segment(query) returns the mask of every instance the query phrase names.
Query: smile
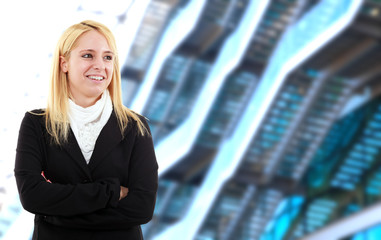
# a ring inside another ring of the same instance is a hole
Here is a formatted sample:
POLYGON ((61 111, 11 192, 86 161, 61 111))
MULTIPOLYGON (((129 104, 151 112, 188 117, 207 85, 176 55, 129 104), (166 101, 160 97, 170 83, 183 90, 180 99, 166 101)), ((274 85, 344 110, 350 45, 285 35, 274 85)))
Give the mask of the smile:
POLYGON ((101 76, 90 76, 92 75, 88 76, 87 77, 93 80, 100 81, 104 80, 105 78, 101 76))

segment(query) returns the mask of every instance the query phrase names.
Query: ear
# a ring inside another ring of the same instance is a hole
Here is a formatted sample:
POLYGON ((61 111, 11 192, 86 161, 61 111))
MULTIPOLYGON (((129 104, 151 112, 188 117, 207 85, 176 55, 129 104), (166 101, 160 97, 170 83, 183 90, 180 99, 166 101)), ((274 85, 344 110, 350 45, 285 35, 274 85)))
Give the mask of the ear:
POLYGON ((63 72, 67 73, 68 71, 68 63, 64 57, 62 56, 60 56, 60 66, 63 72))

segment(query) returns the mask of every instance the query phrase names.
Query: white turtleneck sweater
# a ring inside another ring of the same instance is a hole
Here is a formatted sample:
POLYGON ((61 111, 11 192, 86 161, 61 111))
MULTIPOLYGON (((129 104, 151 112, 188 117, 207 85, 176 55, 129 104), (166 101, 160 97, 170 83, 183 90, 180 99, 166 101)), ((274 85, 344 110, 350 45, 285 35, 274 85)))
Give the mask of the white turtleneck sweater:
POLYGON ((87 163, 89 163, 92 154, 95 146, 95 143, 102 129, 107 122, 112 112, 113 108, 111 98, 107 89, 102 95, 102 97, 93 105, 89 107, 84 108, 76 104, 69 98, 69 115, 70 125, 78 143, 84 157, 87 163))

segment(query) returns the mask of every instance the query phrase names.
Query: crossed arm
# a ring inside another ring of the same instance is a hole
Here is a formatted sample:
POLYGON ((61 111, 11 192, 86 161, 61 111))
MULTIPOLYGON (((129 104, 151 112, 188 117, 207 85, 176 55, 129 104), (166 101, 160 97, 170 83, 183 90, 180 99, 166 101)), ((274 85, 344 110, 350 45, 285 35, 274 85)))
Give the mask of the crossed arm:
POLYGON ((43 170, 42 163, 43 152, 40 145, 44 142, 36 119, 27 114, 24 118, 20 130, 16 154, 15 175, 21 201, 25 209, 38 215, 44 216, 44 220, 55 225, 72 228, 91 229, 123 229, 148 222, 152 217, 155 203, 157 186, 157 165, 153 150, 153 145, 150 137, 136 137, 134 144, 134 148, 131 158, 129 182, 129 186, 121 186, 119 179, 115 178, 99 179, 93 182, 87 183, 70 184, 50 183, 40 174, 43 170))

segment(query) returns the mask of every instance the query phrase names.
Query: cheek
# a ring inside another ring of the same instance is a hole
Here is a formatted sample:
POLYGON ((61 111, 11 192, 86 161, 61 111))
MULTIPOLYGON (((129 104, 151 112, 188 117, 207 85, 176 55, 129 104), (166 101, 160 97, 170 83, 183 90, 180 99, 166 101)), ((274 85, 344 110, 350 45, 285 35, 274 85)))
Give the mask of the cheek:
POLYGON ((107 76, 110 81, 111 80, 113 73, 113 66, 108 66, 107 68, 106 66, 107 76))
POLYGON ((114 68, 113 64, 110 64, 106 66, 108 72, 112 73, 114 69, 114 68))
POLYGON ((77 79, 82 78, 86 71, 88 71, 90 67, 86 64, 84 64, 79 62, 75 62, 69 66, 68 71, 69 77, 71 77, 77 79))
POLYGON ((70 71, 69 70, 68 77, 69 84, 74 85, 82 84, 80 83, 83 81, 81 75, 78 71, 72 71, 74 70, 70 71))

